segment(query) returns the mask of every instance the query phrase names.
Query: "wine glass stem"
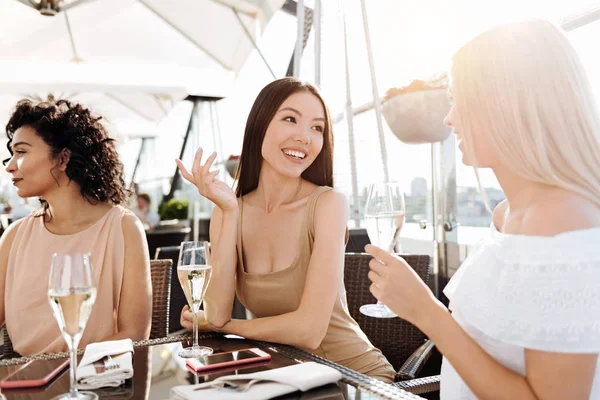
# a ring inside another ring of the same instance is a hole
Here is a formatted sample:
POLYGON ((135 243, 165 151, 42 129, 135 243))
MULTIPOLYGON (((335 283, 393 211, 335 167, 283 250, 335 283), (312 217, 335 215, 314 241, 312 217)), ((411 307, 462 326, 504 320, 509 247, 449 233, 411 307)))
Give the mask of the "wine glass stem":
POLYGON ((193 348, 197 348, 199 347, 198 338, 198 320, 199 306, 194 305, 193 308, 193 348))
POLYGON ((80 339, 72 336, 70 338, 70 382, 69 396, 74 399, 77 398, 77 394, 78 394, 76 377, 77 359, 77 347, 80 339))

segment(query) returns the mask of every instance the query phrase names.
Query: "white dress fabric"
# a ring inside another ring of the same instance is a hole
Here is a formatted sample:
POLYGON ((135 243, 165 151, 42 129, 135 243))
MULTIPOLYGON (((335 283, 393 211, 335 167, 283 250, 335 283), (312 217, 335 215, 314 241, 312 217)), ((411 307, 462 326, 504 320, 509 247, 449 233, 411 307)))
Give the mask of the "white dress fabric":
MULTIPOLYGON (((450 301, 449 307, 455 320, 482 348, 501 364, 521 375, 525 375, 525 349, 562 353, 600 353, 600 228, 572 231, 549 237, 504 234, 497 231, 492 224, 489 234, 477 245, 475 251, 470 254, 445 288, 444 293, 450 301)), ((449 362, 445 358, 442 365, 440 397, 444 400, 469 400, 477 398, 471 391, 449 362)), ((592 387, 590 399, 600 400, 600 356, 592 387)))

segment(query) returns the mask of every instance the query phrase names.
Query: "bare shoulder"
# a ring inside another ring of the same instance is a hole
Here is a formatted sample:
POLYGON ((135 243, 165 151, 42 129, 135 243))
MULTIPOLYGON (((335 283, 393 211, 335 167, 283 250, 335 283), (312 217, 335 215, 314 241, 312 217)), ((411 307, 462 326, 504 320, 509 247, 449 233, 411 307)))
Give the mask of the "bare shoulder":
POLYGON ((0 279, 3 281, 7 270, 9 257, 10 253, 17 231, 22 224, 25 219, 20 219, 10 225, 0 238, 0 272, 1 276, 0 279))
POLYGON ((568 194, 562 196, 552 197, 539 202, 528 209, 524 216, 521 226, 521 234, 540 236, 552 236, 571 231, 582 230, 600 227, 600 208, 589 200, 574 194, 568 194))
POLYGON ((345 245, 348 239, 348 231, 347 227, 348 223, 349 208, 347 202, 346 197, 342 194, 334 190, 327 190, 319 195, 316 202, 313 218, 313 224, 316 237, 319 241, 323 240, 327 243, 331 244, 330 240, 337 241, 345 245))
POLYGON ((337 212, 342 211, 347 214, 348 205, 346 197, 341 193, 335 190, 328 190, 320 195, 318 199, 316 205, 316 213, 324 213, 337 212))
POLYGON ((128 266, 125 270, 131 273, 141 273, 145 274, 149 272, 150 259, 148 246, 145 231, 141 222, 130 210, 126 210, 122 218, 121 222, 124 240, 126 244, 125 249, 125 265, 128 266))
POLYGON ((24 221, 26 219, 24 218, 16 221, 9 225, 7 229, 2 235, 0 239, 0 251, 7 256, 9 251, 12 246, 14 239, 19 228, 24 221))
POLYGON ((493 213, 493 223, 498 231, 502 231, 504 225, 505 219, 509 204, 507 199, 504 199, 494 208, 493 213))
POLYGON ((122 227, 123 233, 125 238, 139 237, 145 235, 143 226, 141 222, 135 215, 131 210, 125 210, 122 220, 122 227))
POLYGON ((319 195, 316 203, 314 216, 315 226, 316 230, 331 230, 346 229, 348 221, 348 206, 346 198, 344 195, 334 190, 329 190, 319 195))

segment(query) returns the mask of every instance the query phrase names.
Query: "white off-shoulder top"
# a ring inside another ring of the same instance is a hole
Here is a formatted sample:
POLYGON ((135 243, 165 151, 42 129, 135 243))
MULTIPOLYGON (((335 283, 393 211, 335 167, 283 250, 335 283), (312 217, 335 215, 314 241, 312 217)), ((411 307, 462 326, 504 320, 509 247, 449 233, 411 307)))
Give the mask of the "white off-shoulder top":
MULTIPOLYGON (((524 349, 563 353, 600 353, 600 227, 563 233, 552 237, 530 236, 500 233, 492 224, 490 231, 478 244, 444 289, 444 293, 450 301, 449 307, 455 320, 482 348, 501 364, 521 375, 525 376, 525 362, 524 349)), ((441 400, 477 399, 449 362, 444 358, 441 375, 441 400)), ((600 357, 596 369, 590 399, 600 400, 600 357)))

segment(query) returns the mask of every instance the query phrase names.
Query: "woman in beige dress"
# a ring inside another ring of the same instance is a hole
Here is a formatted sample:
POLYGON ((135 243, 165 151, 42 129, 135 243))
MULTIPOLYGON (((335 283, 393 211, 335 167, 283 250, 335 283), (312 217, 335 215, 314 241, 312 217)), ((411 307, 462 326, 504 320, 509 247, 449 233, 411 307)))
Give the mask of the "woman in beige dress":
POLYGON ((127 201, 128 196, 123 177, 123 168, 114 144, 97 118, 92 116, 89 110, 64 100, 36 104, 26 100, 18 103, 7 125, 8 147, 11 157, 4 162, 20 198, 39 197, 43 208, 11 225, 0 239, 0 323, 5 323, 15 351, 23 355, 65 351, 67 347, 53 314, 47 297, 48 277, 53 253, 91 253, 91 261, 97 286, 97 297, 79 345, 81 349, 91 342, 127 338, 139 340, 149 337, 151 317, 151 290, 148 249, 141 223, 132 213, 119 205, 127 201))
MULTIPOLYGON (((347 234, 348 207, 344 196, 333 190, 333 142, 329 112, 316 87, 293 78, 284 78, 267 85, 258 96, 248 118, 237 176, 238 182, 236 192, 215 178, 218 171, 209 170, 216 156, 215 152, 202 164, 202 149, 198 149, 191 172, 178 159, 178 165, 184 177, 197 186, 200 193, 215 203, 210 226, 213 274, 205 299, 206 318, 202 327, 249 338, 293 345, 358 371, 388 382, 393 381, 395 371, 379 350, 374 347, 348 312, 343 277, 344 250, 347 234), (256 318, 249 320, 238 320, 230 318, 235 293, 256 318)), ((192 316, 186 306, 182 313, 182 325, 191 330, 192 316)))

